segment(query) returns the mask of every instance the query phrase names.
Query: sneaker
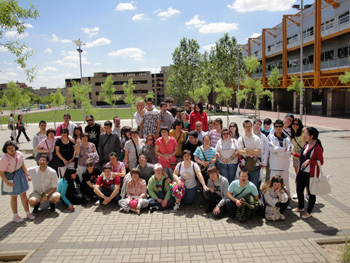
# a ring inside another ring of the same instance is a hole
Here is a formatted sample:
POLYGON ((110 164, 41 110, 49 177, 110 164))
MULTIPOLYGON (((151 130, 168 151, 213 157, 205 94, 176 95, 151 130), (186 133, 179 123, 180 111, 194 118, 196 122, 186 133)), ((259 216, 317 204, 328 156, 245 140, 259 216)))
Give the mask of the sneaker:
POLYGON ((292 210, 292 207, 291 206, 287 206, 288 211, 289 210, 292 210))
POLYGON ((50 210, 51 212, 55 212, 55 203, 50 203, 50 210))
POLYGON ((152 206, 151 208, 150 206, 150 213, 152 213, 160 209, 156 206, 152 206))
POLYGON ((282 214, 281 213, 280 218, 283 222, 285 220, 285 216, 282 214))
POLYGON ((29 212, 30 213, 27 213, 26 217, 31 220, 34 220, 35 218, 35 216, 29 212))
POLYGON ((173 211, 178 211, 180 206, 180 204, 178 203, 176 203, 173 208, 173 211))
POLYGON ((38 212, 40 206, 40 203, 37 203, 39 204, 35 205, 32 211, 33 215, 35 213, 39 213, 38 212))
POLYGON ((17 215, 13 217, 13 221, 17 223, 23 222, 25 220, 22 218, 18 215, 17 215))
POLYGON ((312 216, 312 214, 310 213, 305 213, 305 214, 301 216, 303 217, 301 218, 306 219, 312 216))
POLYGON ((296 212, 302 212, 305 210, 303 209, 295 208, 291 211, 296 212))
POLYGON ((297 193, 295 193, 292 198, 293 199, 297 199, 298 197, 297 193))
POLYGON ((100 201, 99 200, 95 202, 95 205, 100 205, 100 201))

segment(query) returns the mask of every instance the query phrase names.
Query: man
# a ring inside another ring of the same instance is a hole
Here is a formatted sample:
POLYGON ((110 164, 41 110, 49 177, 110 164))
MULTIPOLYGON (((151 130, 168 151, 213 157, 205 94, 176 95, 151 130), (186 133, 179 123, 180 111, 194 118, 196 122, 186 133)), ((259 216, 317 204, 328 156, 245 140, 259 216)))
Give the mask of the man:
MULTIPOLYGON (((292 128, 292 124, 294 120, 294 115, 290 113, 288 113, 285 117, 283 121, 283 131, 282 131, 290 140, 291 141, 294 137, 294 130, 292 128)), ((273 127, 270 131, 270 134, 274 134, 275 132, 274 128, 273 127)))
POLYGON ((9 118, 9 122, 8 125, 11 131, 11 135, 10 136, 11 140, 14 141, 16 137, 16 127, 14 117, 14 115, 15 114, 11 113, 9 118))
POLYGON ((184 103, 186 110, 186 112, 188 115, 189 116, 192 110, 191 109, 191 102, 190 104, 188 100, 187 99, 184 103))
POLYGON ((111 166, 106 165, 104 166, 103 167, 103 172, 98 178, 94 187, 94 191, 99 198, 99 204, 107 205, 109 203, 114 199, 118 202, 121 198, 119 192, 121 183, 120 182, 120 178, 118 175, 113 178, 111 170, 111 166))
POLYGON ((119 117, 117 116, 116 116, 113 118, 114 126, 113 132, 117 134, 118 134, 118 135, 121 140, 121 121, 119 117))
POLYGON ((101 124, 95 123, 93 115, 87 115, 86 118, 87 125, 85 128, 85 133, 89 134, 88 135, 88 141, 93 143, 96 147, 97 150, 99 146, 99 138, 100 134, 104 132, 104 128, 100 125, 101 124))
POLYGON ((60 193, 57 192, 58 183, 58 179, 56 171, 51 168, 47 166, 49 159, 49 155, 41 155, 39 162, 39 166, 33 167, 28 169, 28 172, 31 178, 33 186, 33 191, 29 197, 29 205, 34 207, 32 213, 37 213, 39 208, 40 204, 44 203, 49 200, 50 209, 53 213, 55 210, 55 203, 60 202, 60 193))
POLYGON ((161 127, 167 127, 169 130, 172 129, 172 126, 175 120, 172 114, 168 111, 167 110, 167 106, 165 102, 161 102, 160 105, 161 124, 161 127))
POLYGON ((261 144, 261 149, 260 153, 258 157, 262 168, 267 166, 267 163, 269 155, 269 151, 268 140, 266 136, 262 134, 261 130, 262 124, 262 123, 260 119, 256 119, 253 123, 254 124, 253 129, 253 133, 258 137, 259 137, 261 144))
POLYGON ((155 136, 155 138, 159 138, 159 133, 161 120, 161 116, 158 110, 154 107, 153 106, 153 100, 150 98, 148 98, 147 103, 146 111, 144 115, 143 114, 143 119, 140 126, 141 136, 141 138, 147 138, 146 135, 151 134, 155 136))
POLYGON ((199 121, 198 120, 195 124, 195 130, 197 133, 198 137, 197 137, 199 141, 203 143, 203 138, 207 133, 202 130, 203 126, 203 123, 199 121))
POLYGON ((111 167, 111 170, 113 174, 113 178, 116 175, 120 177, 121 179, 121 184, 123 181, 124 176, 125 178, 126 172, 125 166, 123 162, 118 161, 118 157, 116 153, 115 152, 111 152, 109 155, 109 162, 106 164, 111 167))
POLYGON ((277 176, 281 176, 288 192, 290 193, 289 180, 289 173, 290 159, 292 147, 290 140, 287 135, 282 132, 283 127, 284 123, 280 120, 276 120, 274 124, 274 134, 271 134, 268 136, 270 153, 270 177, 277 176))
POLYGON ((64 118, 64 122, 60 125, 57 127, 56 132, 56 136, 60 136, 61 135, 61 131, 62 127, 66 127, 68 129, 69 133, 69 134, 72 138, 74 134, 74 129, 76 126, 77 125, 72 122, 71 121, 71 115, 69 113, 65 113, 63 117, 64 118))
POLYGON ((118 157, 120 154, 121 149, 121 145, 120 140, 118 135, 112 132, 112 122, 110 121, 105 121, 104 124, 104 128, 105 132, 101 133, 99 137, 99 155, 100 163, 102 163, 102 168, 104 164, 106 164, 109 160, 109 155, 111 152, 115 152, 118 157))
POLYGON ((189 134, 189 139, 184 145, 183 150, 189 150, 191 153, 191 160, 194 161, 194 152, 196 151, 197 147, 202 145, 202 142, 198 140, 198 135, 196 131, 191 131, 189 134))
POLYGON ((228 188, 227 195, 228 199, 226 199, 226 207, 231 217, 235 218, 236 216, 237 208, 241 207, 243 202, 243 198, 249 194, 253 195, 255 200, 259 199, 258 191, 256 187, 253 183, 248 180, 248 173, 245 171, 240 171, 239 175, 239 179, 234 181, 230 184, 228 188))
POLYGON ((272 120, 269 118, 265 118, 263 122, 263 127, 261 128, 261 132, 267 137, 269 134, 271 130, 271 128, 272 120))
MULTIPOLYGON (((238 138, 237 146, 239 153, 243 158, 240 165, 241 169, 243 169, 249 157, 256 161, 261 151, 261 142, 259 138, 252 133, 252 123, 249 119, 243 122, 243 127, 245 131, 243 135, 238 138)), ((254 170, 248 172, 249 177, 249 181, 253 183, 257 188, 259 187, 260 167, 259 161, 257 161, 254 170)))
POLYGON ((171 113, 174 118, 175 118, 176 114, 176 108, 173 108, 172 106, 174 101, 172 97, 167 97, 165 100, 167 104, 167 110, 171 113))
POLYGON ((207 185, 210 191, 205 191, 203 192, 205 200, 208 205, 208 207, 205 212, 208 213, 213 213, 214 217, 218 218, 222 217, 226 210, 225 201, 227 197, 227 191, 229 184, 227 179, 219 174, 218 169, 214 166, 209 167, 207 171, 209 176, 208 183, 207 185))
POLYGON ((140 178, 144 179, 146 182, 147 184, 149 180, 154 173, 154 165, 150 163, 147 163, 147 159, 144 153, 140 153, 142 154, 139 154, 139 163, 136 168, 140 170, 141 173, 140 178))
POLYGON ((37 154, 36 150, 35 150, 37 146, 42 140, 47 138, 46 131, 47 124, 46 121, 42 120, 39 123, 39 132, 34 135, 33 140, 33 144, 34 154, 36 158, 37 154))

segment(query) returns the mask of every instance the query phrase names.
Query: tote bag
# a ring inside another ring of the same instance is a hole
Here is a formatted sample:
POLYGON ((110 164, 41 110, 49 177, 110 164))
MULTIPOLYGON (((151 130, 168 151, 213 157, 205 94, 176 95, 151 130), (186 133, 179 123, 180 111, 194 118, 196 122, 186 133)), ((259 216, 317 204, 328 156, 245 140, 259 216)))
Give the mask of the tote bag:
POLYGON ((317 167, 315 167, 314 176, 315 177, 310 178, 310 183, 309 187, 311 194, 316 195, 325 195, 331 193, 331 188, 328 180, 329 176, 325 176, 322 171, 320 162, 318 159, 317 163, 320 171, 320 174, 318 178, 317 175, 317 167))

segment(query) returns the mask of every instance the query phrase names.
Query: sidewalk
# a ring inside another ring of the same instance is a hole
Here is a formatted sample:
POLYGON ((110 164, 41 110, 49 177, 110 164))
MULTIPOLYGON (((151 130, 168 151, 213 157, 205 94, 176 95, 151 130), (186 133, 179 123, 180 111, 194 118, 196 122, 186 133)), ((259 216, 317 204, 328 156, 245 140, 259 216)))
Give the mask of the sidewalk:
MULTIPOLYGON (((324 173, 333 175, 331 180, 332 194, 325 196, 318 196, 312 218, 305 220, 301 219, 299 214, 286 210, 286 221, 269 222, 264 219, 256 218, 240 223, 227 217, 216 221, 211 214, 204 214, 204 208, 200 208, 198 203, 191 206, 182 206, 177 214, 170 211, 150 213, 145 210, 140 216, 119 212, 119 206, 114 203, 102 208, 95 206, 93 201, 83 206, 76 206, 75 213, 70 213, 64 204, 59 203, 56 213, 52 213, 45 207, 37 215, 36 220, 18 224, 11 222, 10 197, 0 195, 0 252, 24 250, 32 255, 27 262, 156 262, 272 262, 332 262, 328 255, 316 245, 315 240, 320 238, 325 239, 337 236, 350 235, 349 170, 350 154, 349 156, 350 141, 349 120, 339 119, 343 123, 348 123, 344 128, 337 118, 311 117, 307 116, 308 125, 316 125, 319 129, 324 151, 325 163, 323 167, 324 173)), ((228 120, 237 122, 240 132, 243 132, 242 124, 246 116, 232 114, 228 120)), ((295 191, 295 174, 291 167, 290 172, 290 184, 292 195, 295 191)), ((0 130, 1 145, 9 138, 10 130, 0 130)), ((28 134, 31 139, 38 130, 38 125, 28 125, 28 134)), ((25 140, 21 135, 19 149, 32 148, 32 142, 22 142, 25 140)), ((35 166, 34 159, 25 159, 26 167, 35 166)), ((268 117, 275 119, 274 115, 261 111, 261 118, 268 117)), ((18 199, 19 215, 24 216, 23 209, 18 199)), ((130 125, 130 120, 122 120, 122 125, 130 125)), ((221 117, 226 125, 226 115, 221 117)), ((291 206, 296 207, 297 203, 292 201, 291 206)), ((54 126, 49 122, 48 129, 54 126)), ((280 113, 281 119, 286 114, 280 113)))

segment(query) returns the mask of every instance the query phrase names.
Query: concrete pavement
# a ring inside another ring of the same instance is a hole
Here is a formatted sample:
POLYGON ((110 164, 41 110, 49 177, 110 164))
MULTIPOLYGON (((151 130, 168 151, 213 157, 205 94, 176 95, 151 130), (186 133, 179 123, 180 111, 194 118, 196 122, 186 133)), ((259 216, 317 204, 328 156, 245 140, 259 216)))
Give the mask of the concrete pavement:
MULTIPOLYGON (((197 203, 191 206, 182 206, 177 214, 170 211, 151 214, 145 211, 140 216, 119 212, 119 206, 114 203, 102 208, 95 206, 93 201, 83 206, 76 206, 76 211, 71 214, 62 202, 53 214, 46 208, 38 213, 36 220, 18 224, 11 222, 12 217, 9 196, 1 196, 0 221, 0 251, 24 250, 32 255, 27 262, 197 262, 333 262, 315 243, 315 239, 346 235, 350 235, 350 225, 349 182, 348 175, 350 156, 348 150, 350 146, 350 125, 341 130, 343 122, 349 123, 342 118, 341 123, 333 118, 318 119, 309 117, 307 123, 318 127, 320 131, 320 138, 323 144, 325 163, 323 167, 325 174, 332 174, 331 184, 332 194, 325 196, 318 196, 313 216, 306 220, 301 219, 299 214, 287 211, 285 221, 269 222, 260 218, 251 219, 244 223, 225 217, 220 220, 215 220, 212 215, 206 215, 197 203)), ((246 117, 234 115, 229 119, 238 123, 240 132, 243 132, 242 124, 246 117)), ((9 138, 10 130, 0 130, 1 145, 9 138)), ((28 134, 31 139, 38 129, 38 124, 28 126, 28 134)), ((293 169, 290 169, 290 182, 293 193, 295 188, 294 180, 295 176, 293 169)), ((19 145, 21 149, 30 148, 32 144, 26 142, 19 145)), ((33 159, 26 159, 27 168, 35 165, 33 159)), ((24 216, 23 209, 19 202, 19 215, 24 216)), ((130 120, 123 120, 121 125, 130 125, 130 120)), ((271 116, 261 112, 261 118, 271 116)), ((296 203, 292 202, 291 206, 296 207, 296 203)), ((227 116, 223 116, 224 124, 227 116)), ((52 123, 47 127, 53 127, 52 123)), ((19 138, 23 142, 25 138, 19 138)))

